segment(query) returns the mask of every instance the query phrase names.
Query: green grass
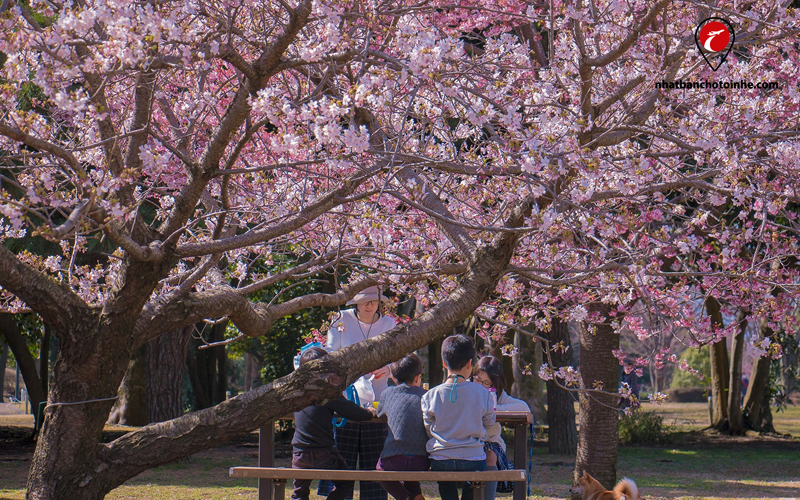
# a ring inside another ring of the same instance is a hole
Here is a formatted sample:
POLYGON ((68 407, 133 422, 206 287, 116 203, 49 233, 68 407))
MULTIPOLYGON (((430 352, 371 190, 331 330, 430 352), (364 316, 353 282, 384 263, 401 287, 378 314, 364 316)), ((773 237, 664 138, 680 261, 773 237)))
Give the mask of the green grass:
MULTIPOLYGON (((660 405, 647 403, 642 406, 642 411, 654 411, 664 418, 664 424, 668 425, 679 431, 689 431, 701 429, 707 427, 710 421, 707 403, 664 403, 660 405)), ((800 405, 791 405, 777 412, 773 407, 773 425, 778 433, 800 437, 800 405)))
MULTIPOLYGON (((736 441, 718 436, 701 435, 699 431, 708 425, 707 405, 700 403, 670 403, 645 407, 645 411, 656 411, 676 432, 671 444, 656 446, 624 446, 620 448, 617 470, 618 477, 628 476, 636 481, 645 500, 701 500, 800 499, 800 440, 759 437, 752 432, 736 441)), ((108 495, 109 500, 134 500, 257 499, 256 480, 232 479, 228 477, 228 468, 235 465, 256 465, 256 449, 254 443, 241 442, 196 454, 185 462, 166 465, 143 473, 108 495)), ((545 442, 537 441, 533 460, 531 498, 538 500, 553 500, 568 498, 575 457, 548 455, 545 442)), ((23 500, 29 457, 19 456, 9 461, 0 451, 0 499, 23 500)), ((800 407, 790 407, 785 411, 774 413, 774 425, 779 432, 800 436, 800 407)), ((438 498, 436 484, 424 484, 423 489, 428 500, 438 498)), ((7 417, 0 417, 0 425, 28 425, 17 417, 14 422, 6 422, 7 417)), ((277 465, 288 466, 288 458, 277 459, 277 465)), ((499 499, 510 499, 512 494, 498 494, 499 499)), ((312 494, 312 500, 321 499, 312 494)))

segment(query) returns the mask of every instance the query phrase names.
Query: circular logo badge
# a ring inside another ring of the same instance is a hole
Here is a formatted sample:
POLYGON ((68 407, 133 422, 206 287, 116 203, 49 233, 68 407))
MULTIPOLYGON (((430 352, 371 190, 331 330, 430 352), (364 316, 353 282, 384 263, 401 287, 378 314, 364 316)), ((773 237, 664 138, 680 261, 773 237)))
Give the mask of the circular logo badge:
POLYGON ((709 52, 719 52, 725 50, 729 43, 731 38, 728 27, 723 23, 716 21, 710 21, 701 28, 699 35, 699 39, 700 43, 705 50, 709 52))

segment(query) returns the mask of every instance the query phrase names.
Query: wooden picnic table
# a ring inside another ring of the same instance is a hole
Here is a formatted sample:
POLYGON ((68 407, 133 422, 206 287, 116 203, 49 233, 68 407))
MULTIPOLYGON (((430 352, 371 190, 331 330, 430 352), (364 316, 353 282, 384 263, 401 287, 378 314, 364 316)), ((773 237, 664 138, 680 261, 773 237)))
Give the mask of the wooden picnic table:
MULTIPOLYGON (((532 416, 530 412, 498 411, 496 420, 502 424, 513 426, 514 432, 514 463, 515 469, 527 470, 528 461, 527 444, 527 430, 532 421, 532 416)), ((270 422, 259 429, 259 454, 258 467, 274 467, 274 422, 270 422)), ((258 500, 273 500, 273 479, 258 479, 258 500)), ((526 500, 526 485, 524 481, 514 482, 513 500, 526 500)), ((374 418, 374 422, 385 422, 386 418, 374 418)), ((281 420, 293 420, 293 416, 281 417, 281 420)))

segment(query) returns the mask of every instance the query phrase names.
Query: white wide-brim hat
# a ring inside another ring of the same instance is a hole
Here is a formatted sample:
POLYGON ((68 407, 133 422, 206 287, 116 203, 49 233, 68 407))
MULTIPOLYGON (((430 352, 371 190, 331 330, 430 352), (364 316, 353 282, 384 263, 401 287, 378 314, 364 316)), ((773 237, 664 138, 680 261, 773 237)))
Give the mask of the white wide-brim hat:
POLYGON ((384 302, 388 302, 389 298, 382 294, 379 290, 377 286, 371 286, 361 291, 357 294, 350 300, 345 305, 351 305, 358 304, 366 302, 375 301, 379 300, 384 302))

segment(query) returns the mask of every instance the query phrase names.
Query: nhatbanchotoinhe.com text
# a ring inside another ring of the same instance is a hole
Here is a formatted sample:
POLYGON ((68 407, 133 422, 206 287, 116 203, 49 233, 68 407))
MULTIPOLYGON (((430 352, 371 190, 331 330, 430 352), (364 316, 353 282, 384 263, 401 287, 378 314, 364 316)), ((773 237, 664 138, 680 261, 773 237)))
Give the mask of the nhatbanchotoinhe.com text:
POLYGON ((717 90, 724 89, 741 90, 764 89, 781 89, 781 84, 776 81, 754 82, 745 80, 731 81, 713 81, 709 80, 691 81, 678 80, 674 81, 667 81, 663 80, 659 82, 655 82, 655 88, 668 90, 683 89, 708 89, 717 90))

